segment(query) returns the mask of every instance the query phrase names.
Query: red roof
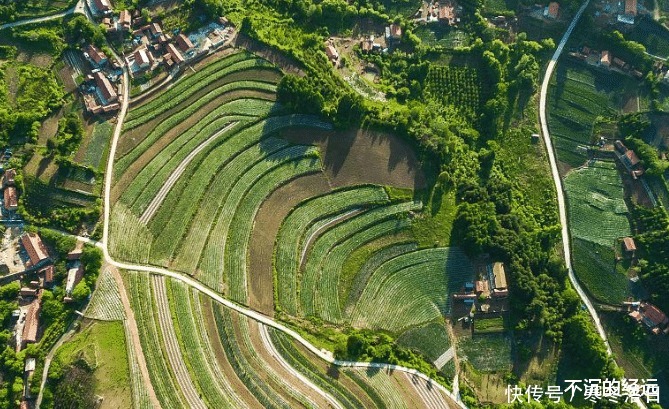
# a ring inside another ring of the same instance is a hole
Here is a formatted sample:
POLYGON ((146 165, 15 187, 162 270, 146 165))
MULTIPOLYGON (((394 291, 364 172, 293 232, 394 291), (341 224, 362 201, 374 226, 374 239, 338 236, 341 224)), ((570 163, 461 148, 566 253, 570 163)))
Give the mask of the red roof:
POLYGON ((182 55, 172 42, 167 45, 167 49, 171 56, 174 61, 178 64, 182 63, 185 61, 182 55))
POLYGON ((95 81, 103 96, 107 101, 105 102, 111 102, 115 101, 118 97, 113 87, 107 78, 103 74, 103 73, 99 71, 94 74, 95 81))
POLYGON ((633 150, 627 150, 625 153, 625 155, 629 160, 630 165, 633 166, 637 165, 640 161, 640 160, 636 154, 633 150))
POLYGON ((636 15, 637 13, 637 0, 626 0, 625 3, 625 14, 632 15, 636 15))
POLYGON ((21 238, 21 242, 29 256, 31 262, 33 266, 37 265, 41 261, 48 259, 49 255, 39 235, 32 233, 25 233, 21 238))
POLYGON ((335 47, 331 45, 327 45, 325 49, 325 51, 327 55, 330 60, 335 60, 339 58, 338 52, 337 51, 335 47))
POLYGON ((28 312, 27 312, 24 326, 22 336, 22 343, 32 343, 36 342, 38 326, 39 326, 40 301, 39 299, 35 299, 29 306, 28 312))
POLYGON ((557 18, 558 17, 559 7, 559 3, 555 2, 550 2, 548 8, 548 12, 549 16, 553 18, 557 18))
POLYGON ((182 34, 179 34, 176 38, 176 42, 182 52, 186 52, 194 47, 193 43, 192 43, 188 37, 182 34))
POLYGON ((53 283, 54 277, 54 269, 53 265, 50 265, 40 271, 44 273, 44 281, 46 285, 51 285, 49 284, 53 283))
POLYGON ((643 308, 643 313, 644 317, 651 321, 655 325, 660 325, 669 322, 669 320, 665 314, 655 306, 651 304, 646 304, 643 308))
POLYGON ((5 171, 3 182, 4 185, 14 185, 15 182, 16 170, 12 168, 5 171))
POLYGON ((623 244, 625 251, 631 252, 636 250, 637 249, 634 241, 632 237, 625 237, 623 240, 623 244))
POLYGON ((86 52, 88 53, 90 58, 97 64, 99 65, 105 61, 107 60, 107 56, 93 45, 89 44, 86 48, 86 52))
POLYGON ((124 10, 120 12, 119 21, 119 22, 123 27, 127 29, 130 27, 131 23, 131 16, 129 11, 128 10, 124 10))
POLYGON ((5 209, 10 210, 16 210, 18 207, 18 196, 16 188, 12 186, 10 186, 4 189, 4 205, 5 209))
POLYGON ((95 4, 95 6, 98 10, 102 12, 106 12, 110 10, 111 8, 108 0, 94 0, 95 4))
POLYGON ((603 52, 602 50, 601 56, 600 63, 606 65, 610 65, 611 61, 610 51, 605 50, 603 52))
POLYGON ((157 36, 161 35, 163 33, 162 30, 161 26, 157 23, 152 23, 149 28, 152 35, 157 36))

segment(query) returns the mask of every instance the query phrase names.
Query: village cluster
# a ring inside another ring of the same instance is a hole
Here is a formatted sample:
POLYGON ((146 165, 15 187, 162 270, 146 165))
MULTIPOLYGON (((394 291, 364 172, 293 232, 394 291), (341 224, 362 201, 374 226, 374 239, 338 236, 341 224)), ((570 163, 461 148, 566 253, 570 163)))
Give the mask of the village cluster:
MULTIPOLYGON (((139 10, 129 11, 125 9, 114 15, 109 0, 92 0, 88 5, 91 11, 106 29, 107 33, 120 35, 124 40, 124 61, 132 78, 143 76, 154 76, 160 72, 173 77, 185 64, 193 62, 218 49, 232 38, 233 28, 224 17, 190 34, 164 31, 160 22, 147 22, 139 10)), ((94 114, 113 112, 119 109, 123 98, 129 97, 123 95, 120 79, 122 72, 119 63, 93 44, 88 44, 83 47, 83 56, 90 65, 90 71, 85 77, 85 82, 80 86, 87 111, 94 114)))
POLYGON ((467 282, 461 290, 453 295, 454 305, 460 313, 456 314, 461 316, 454 318, 457 320, 464 319, 467 323, 470 319, 474 319, 478 316, 499 316, 509 311, 508 299, 509 293, 505 268, 503 262, 495 262, 491 263, 486 263, 484 267, 479 269, 479 279, 473 282, 467 282), (462 304, 465 308, 459 308, 458 304, 462 304))

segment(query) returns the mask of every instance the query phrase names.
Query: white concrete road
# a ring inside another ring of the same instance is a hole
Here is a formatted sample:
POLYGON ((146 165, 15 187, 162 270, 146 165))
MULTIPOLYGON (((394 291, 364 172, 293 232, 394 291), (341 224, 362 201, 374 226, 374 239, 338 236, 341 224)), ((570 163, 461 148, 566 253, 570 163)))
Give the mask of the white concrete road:
POLYGON ((566 265, 570 281, 576 290, 593 319, 600 337, 604 340, 608 353, 611 354, 611 350, 608 342, 607 336, 601 323, 594 306, 577 280, 574 273, 571 258, 570 238, 568 224, 566 204, 562 182, 558 169, 556 155, 549 132, 547 121, 546 104, 548 89, 550 80, 558 60, 572 32, 590 0, 586 0, 578 11, 557 47, 549 63, 543 78, 540 95, 540 107, 539 111, 541 128, 543 139, 545 143, 549 159, 551 171, 556 189, 559 213, 559 217, 562 229, 562 239, 566 265))
POLYGON ((44 22, 61 18, 66 16, 70 14, 77 13, 85 14, 84 9, 84 0, 79 0, 77 4, 72 8, 62 12, 51 15, 22 20, 4 24, 0 25, 0 30, 19 26, 32 24, 44 22))

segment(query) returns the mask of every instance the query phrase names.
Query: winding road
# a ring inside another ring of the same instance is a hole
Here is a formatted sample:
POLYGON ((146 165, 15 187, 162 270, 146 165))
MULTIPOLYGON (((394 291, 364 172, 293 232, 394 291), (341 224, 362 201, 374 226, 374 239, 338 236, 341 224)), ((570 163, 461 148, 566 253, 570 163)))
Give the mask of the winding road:
POLYGON ((85 4, 84 0, 79 0, 75 6, 65 11, 61 12, 51 15, 22 20, 14 22, 4 24, 0 25, 0 30, 15 27, 32 24, 45 22, 62 18, 70 14, 78 13, 86 15, 85 10, 85 4))
POLYGON ((566 266, 568 270, 569 279, 586 307, 596 326, 598 333, 605 343, 609 356, 612 352, 608 340, 608 339, 594 306, 577 280, 572 267, 570 241, 566 204, 562 182, 558 169, 556 155, 549 132, 547 120, 546 105, 547 96, 550 80, 556 66, 558 60, 570 36, 584 11, 589 4, 589 0, 586 0, 576 14, 555 51, 547 67, 542 83, 540 95, 540 106, 539 111, 541 128, 543 139, 545 144, 549 159, 552 176, 556 189, 558 204, 559 216, 561 227, 562 240, 566 266))

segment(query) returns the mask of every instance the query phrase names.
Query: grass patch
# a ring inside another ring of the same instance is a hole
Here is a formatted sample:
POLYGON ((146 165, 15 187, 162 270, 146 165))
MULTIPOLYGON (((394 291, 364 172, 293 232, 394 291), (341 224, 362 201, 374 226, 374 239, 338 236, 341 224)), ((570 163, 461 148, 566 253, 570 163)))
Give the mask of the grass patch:
POLYGON ((461 358, 466 358, 473 366, 478 371, 486 372, 501 371, 506 371, 510 370, 512 365, 511 349, 511 341, 510 337, 504 334, 485 334, 461 339, 458 343, 458 348, 461 358))
POLYGON ((604 246, 577 238, 573 238, 572 243, 574 266, 574 271, 578 278, 595 298, 600 301, 612 304, 618 304, 626 300, 627 297, 631 295, 630 283, 623 267, 615 261, 615 253, 612 246, 604 246))
POLYGON ((474 321, 474 329, 475 333, 479 334, 486 333, 492 333, 503 332, 505 329, 505 321, 504 317, 500 317, 490 318, 476 318, 474 321))
POLYGON ((94 369, 93 373, 95 393, 104 397, 105 406, 112 407, 131 407, 131 388, 125 336, 122 322, 118 321, 101 322, 97 321, 85 321, 81 329, 73 338, 58 349, 54 362, 59 362, 62 368, 81 358, 85 359, 94 369))
POLYGON ((419 217, 415 218, 411 226, 411 231, 415 239, 421 247, 436 247, 449 246, 451 239, 451 232, 457 209, 455 201, 455 192, 451 191, 443 191, 438 183, 434 188, 431 194, 428 202, 424 210, 419 217))
POLYGON ((617 238, 630 235, 630 227, 628 217, 628 211, 624 198, 622 182, 614 163, 608 162, 598 162, 593 165, 570 172, 564 180, 572 235, 576 238, 587 240, 603 246, 612 246, 617 238))
POLYGON ((413 328, 405 332, 397 339, 397 343, 410 349, 416 350, 426 356, 430 361, 434 361, 438 358, 450 347, 451 343, 447 332, 443 322, 432 322, 417 328, 413 328))

